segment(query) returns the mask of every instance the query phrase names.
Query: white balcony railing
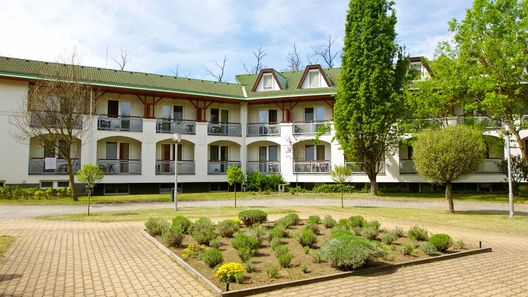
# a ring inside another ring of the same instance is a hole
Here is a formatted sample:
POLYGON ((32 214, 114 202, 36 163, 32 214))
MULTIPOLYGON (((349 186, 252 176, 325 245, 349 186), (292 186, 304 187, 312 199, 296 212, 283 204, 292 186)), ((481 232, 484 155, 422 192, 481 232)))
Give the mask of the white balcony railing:
POLYGON ((399 170, 400 174, 417 174, 417 171, 415 167, 414 160, 400 160, 399 165, 399 170))
POLYGON ((138 117, 131 117, 125 116, 111 117, 104 115, 98 115, 98 130, 118 131, 139 132, 143 132, 143 122, 142 118, 138 117))
POLYGON ((240 161, 209 161, 208 164, 208 174, 226 174, 227 172, 227 168, 230 166, 236 166, 240 167, 241 165, 240 161))
MULTIPOLYGON (((302 121, 304 122, 294 122, 293 125, 293 134, 296 135, 310 135, 317 134, 323 126, 331 124, 331 122, 329 121, 314 121, 306 122, 302 121)), ((330 129, 328 129, 325 134, 329 134, 330 133, 330 129)))
POLYGON ((329 173, 331 169, 331 162, 327 160, 316 160, 312 161, 295 161, 294 164, 294 173, 329 173))
POLYGON ((163 119, 157 119, 156 124, 156 133, 168 133, 175 134, 173 133, 186 134, 192 134, 192 135, 196 134, 196 125, 195 121, 191 120, 183 120, 179 121, 163 119))
MULTIPOLYGON (((156 162, 156 174, 159 175, 174 175, 174 161, 163 161, 159 160, 157 161, 156 162)), ((185 160, 187 161, 179 161, 177 162, 178 170, 178 175, 183 174, 181 175, 188 174, 195 174, 195 165, 194 161, 190 160, 185 160)))
POLYGON ((494 129, 501 128, 502 126, 502 122, 498 120, 495 120, 490 117, 484 116, 459 116, 458 119, 458 123, 461 124, 463 123, 468 124, 480 125, 487 129, 494 129))
POLYGON ((100 159, 96 162, 105 175, 137 175, 141 174, 141 160, 133 160, 131 159, 127 160, 105 159, 100 159))
MULTIPOLYGON (((61 159, 49 160, 47 163, 45 158, 31 158, 29 161, 29 165, 28 174, 33 175, 67 175, 67 165, 65 159, 61 159)), ((72 166, 74 175, 80 168, 80 163, 79 159, 72 159, 72 166)))
POLYGON ((246 165, 246 170, 248 173, 253 172, 257 172, 265 174, 271 174, 280 173, 280 162, 278 161, 248 161, 246 165))
POLYGON ((276 123, 251 123, 247 125, 247 136, 275 136, 280 135, 280 125, 276 123))
MULTIPOLYGON (((354 174, 365 174, 361 167, 361 163, 359 162, 345 162, 345 166, 346 166, 351 169, 353 175, 354 174)), ((385 174, 386 163, 383 163, 378 174, 383 175, 385 174)))
POLYGON ((241 136, 241 124, 239 123, 211 123, 211 121, 208 125, 208 135, 225 136, 241 136))

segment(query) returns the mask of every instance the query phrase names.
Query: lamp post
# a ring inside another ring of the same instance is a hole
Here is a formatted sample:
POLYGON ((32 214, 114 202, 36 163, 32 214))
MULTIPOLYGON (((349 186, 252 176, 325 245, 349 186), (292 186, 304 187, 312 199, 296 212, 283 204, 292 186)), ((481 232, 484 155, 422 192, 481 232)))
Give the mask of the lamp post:
POLYGON ((174 208, 176 212, 178 210, 177 199, 177 181, 178 171, 177 167, 178 157, 178 145, 181 140, 181 136, 179 133, 175 133, 172 137, 173 142, 175 143, 174 159, 174 208))
POLYGON ((506 131, 507 159, 507 173, 509 193, 508 192, 509 210, 509 219, 513 220, 514 218, 514 214, 513 193, 512 177, 511 168, 511 162, 510 141, 510 131, 506 131))

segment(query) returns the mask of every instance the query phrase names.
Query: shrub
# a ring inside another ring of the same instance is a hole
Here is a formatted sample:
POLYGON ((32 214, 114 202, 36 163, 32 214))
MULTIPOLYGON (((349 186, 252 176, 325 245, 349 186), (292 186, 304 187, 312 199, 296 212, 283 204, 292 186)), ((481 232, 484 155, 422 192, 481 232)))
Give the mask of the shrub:
POLYGON ((306 228, 298 232, 296 237, 299 243, 303 246, 307 246, 312 247, 315 245, 317 238, 316 234, 310 229, 306 228))
POLYGON ((272 228, 269 232, 269 236, 273 239, 274 238, 281 238, 286 237, 288 236, 288 232, 283 225, 276 225, 276 226, 272 228))
POLYGON ((318 225, 316 224, 308 224, 304 227, 307 228, 313 231, 316 235, 320 234, 320 230, 318 225))
POLYGON ((331 233, 331 238, 335 238, 343 236, 350 236, 354 234, 351 231, 347 230, 335 230, 335 228, 334 228, 331 233))
POLYGON ((315 225, 320 224, 321 220, 321 218, 317 215, 312 215, 308 217, 307 222, 309 224, 313 224, 315 225))
POLYGON ((221 251, 217 248, 209 248, 204 251, 202 255, 202 259, 206 265, 207 265, 211 268, 212 268, 223 262, 223 256, 221 251))
POLYGON ((239 249, 238 248, 237 253, 240 259, 244 262, 246 262, 250 260, 253 255, 254 255, 256 250, 253 250, 247 247, 243 247, 239 249))
POLYGON ((187 218, 183 216, 177 216, 172 219, 172 225, 181 229, 183 233, 188 233, 190 228, 192 224, 190 220, 187 218))
POLYGON ((399 226, 396 226, 395 228, 390 231, 391 232, 397 237, 400 238, 405 236, 405 233, 403 228, 399 226))
POLYGON ((332 232, 337 231, 350 231, 350 228, 348 224, 340 221, 332 228, 332 232))
POLYGON ((465 248, 465 246, 466 246, 464 241, 463 240, 459 240, 455 242, 454 243, 452 248, 455 250, 461 250, 465 248))
POLYGON ((221 221, 218 225, 218 230, 221 236, 224 237, 232 237, 235 232, 239 231, 240 227, 240 225, 232 220, 223 220, 225 221, 221 221))
POLYGON ((220 240, 216 239, 212 239, 211 241, 210 239, 208 246, 209 244, 209 247, 219 248, 222 244, 220 240))
POLYGON ((382 242, 388 245, 391 245, 397 238, 397 237, 392 231, 385 233, 382 237, 382 242))
POLYGON ((436 255, 439 253, 437 249, 434 244, 428 242, 420 246, 422 251, 426 254, 431 256, 436 255))
POLYGON ((259 191, 257 192, 266 191, 278 191, 278 185, 285 183, 282 175, 278 174, 264 174, 257 172, 253 172, 246 175, 246 185, 248 191, 259 191))
POLYGON ((215 231, 215 226, 208 218, 202 217, 193 223, 190 229, 190 232, 193 238, 200 244, 204 244, 209 245, 210 241, 217 238, 218 234, 215 231))
POLYGON ((453 244, 453 240, 452 239, 449 235, 445 234, 433 234, 429 239, 429 243, 433 244, 439 252, 444 252, 448 250, 453 244))
POLYGON ((178 227, 168 225, 163 228, 163 230, 161 236, 161 240, 163 241, 165 245, 169 246, 173 246, 177 247, 181 245, 184 236, 182 230, 178 227))
POLYGON ((161 235, 163 230, 168 224, 166 221, 161 218, 157 217, 150 217, 145 223, 145 229, 147 233, 153 236, 160 235, 161 235))
POLYGON ((420 244, 417 240, 413 239, 410 239, 406 242, 410 245, 414 248, 414 249, 419 248, 420 244))
POLYGON ((249 209, 251 210, 244 210, 240 212, 239 212, 238 216, 243 223, 248 227, 249 227, 256 223, 261 223, 266 221, 267 219, 267 213, 261 210, 253 209, 249 209))
POLYGON ((301 263, 299 267, 302 272, 306 274, 307 272, 308 274, 308 267, 305 263, 301 263))
POLYGON ((310 249, 310 247, 308 246, 304 246, 303 249, 304 253, 307 254, 309 253, 310 249))
POLYGON ((314 263, 321 263, 325 261, 323 258, 322 254, 321 254, 320 250, 313 250, 312 254, 311 254, 314 263))
POLYGON ((278 259, 280 267, 285 268, 290 267, 291 263, 291 260, 295 257, 290 253, 285 253, 283 254, 278 256, 278 259))
POLYGON ((282 244, 281 239, 282 238, 275 237, 271 240, 270 245, 272 248, 272 249, 277 246, 282 244))
POLYGON ((278 278, 279 276, 279 268, 277 266, 273 265, 272 265, 266 271, 269 278, 278 278))
POLYGON ((325 228, 329 229, 334 227, 336 223, 336 221, 332 216, 328 215, 326 216, 325 216, 323 220, 323 225, 324 223, 325 228))
POLYGON ((254 237, 259 241, 260 245, 262 244, 263 240, 267 237, 269 237, 269 233, 268 229, 264 226, 260 225, 253 225, 249 230, 245 232, 247 234, 246 235, 254 237))
POLYGON ((246 261, 248 262, 244 262, 244 268, 246 272, 251 273, 256 271, 256 265, 251 261, 246 261))
POLYGON ((351 228, 358 227, 363 227, 366 222, 366 221, 362 216, 358 215, 356 216, 351 216, 348 221, 349 221, 349 225, 351 228))
POLYGON ((322 258, 330 263, 334 267, 347 270, 360 268, 368 262, 379 256, 383 256, 384 252, 383 250, 377 242, 354 236, 341 236, 341 237, 330 239, 322 245, 321 249, 322 258))
POLYGON ((288 247, 285 245, 278 245, 273 248, 273 249, 277 256, 279 256, 283 254, 288 253, 289 251, 288 247))
POLYGON ((283 217, 284 218, 279 219, 278 223, 282 225, 286 228, 299 224, 300 218, 299 220, 299 216, 295 213, 290 213, 283 217))
POLYGON ((182 255, 183 258, 197 258, 203 251, 203 250, 202 246, 197 245, 193 243, 191 243, 183 250, 182 255))
POLYGON ((397 249, 400 254, 405 255, 403 256, 409 255, 413 253, 414 249, 412 245, 408 243, 407 243, 398 247, 398 249, 397 249))
POLYGON ((363 223, 363 226, 360 231, 360 235, 369 239, 372 240, 376 239, 379 234, 379 229, 380 225, 378 221, 370 221, 372 222, 367 222, 363 223))
POLYGON ((417 225, 411 227, 408 232, 408 237, 415 240, 419 241, 423 241, 428 240, 429 235, 427 230, 424 228, 417 225))
POLYGON ((250 236, 244 233, 238 232, 236 232, 233 237, 231 241, 232 246, 237 250, 245 248, 248 249, 257 251, 256 250, 260 247, 260 243, 259 241, 256 237, 250 236))
POLYGON ((244 277, 244 267, 239 263, 225 263, 220 266, 217 270, 215 274, 215 276, 219 281, 223 283, 237 281, 235 282, 240 283, 243 281, 244 277))

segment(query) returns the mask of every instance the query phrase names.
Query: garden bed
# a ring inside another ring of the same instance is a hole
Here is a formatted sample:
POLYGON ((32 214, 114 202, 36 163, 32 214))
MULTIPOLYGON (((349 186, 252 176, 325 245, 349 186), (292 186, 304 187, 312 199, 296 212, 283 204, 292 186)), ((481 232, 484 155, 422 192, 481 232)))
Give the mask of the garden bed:
MULTIPOLYGON (((231 281, 230 286, 230 291, 239 291, 228 293, 240 296, 267 291, 291 285, 297 285, 346 276, 355 273, 361 273, 377 271, 381 269, 392 269, 402 266, 460 256, 483 250, 471 245, 462 245, 461 241, 454 243, 459 247, 453 248, 451 240, 449 248, 441 253, 437 252, 433 255, 427 255, 422 249, 427 250, 427 240, 418 241, 405 236, 394 236, 393 240, 386 234, 401 235, 401 230, 386 230, 379 228, 379 224, 363 221, 363 227, 352 227, 346 221, 342 220, 332 228, 327 228, 323 222, 316 224, 312 221, 302 220, 284 229, 288 236, 278 236, 276 232, 270 232, 276 225, 285 226, 279 222, 264 222, 256 227, 261 231, 241 225, 239 232, 260 237, 256 234, 261 232, 261 243, 249 260, 242 261, 239 255, 241 248, 235 249, 233 245, 233 238, 219 236, 210 243, 217 247, 221 253, 223 263, 244 263, 246 269, 240 282, 231 281), (376 249, 376 253, 366 259, 363 264, 350 264, 338 267, 340 262, 324 259, 324 252, 328 255, 328 247, 321 249, 324 244, 333 238, 348 238, 372 245, 376 249), (309 248, 300 244, 297 234, 306 229, 315 230, 319 229, 315 243, 309 248), (279 245, 290 254, 291 261, 285 265, 280 265, 277 245, 279 245), (254 271, 248 272, 248 262, 252 263, 254 271), (375 239, 371 241, 359 235, 368 236, 375 239), (368 228, 376 230, 368 232, 368 228)), ((198 244, 191 234, 183 234, 181 243, 176 246, 172 245, 167 247, 174 255, 193 268, 193 274, 197 273, 209 281, 209 285, 218 287, 214 292, 225 291, 226 285, 214 276, 219 265, 213 265, 212 269, 203 261, 203 252, 211 248, 198 244)), ((161 243, 168 245, 159 234, 151 237, 161 243)), ((419 229, 423 234, 428 232, 419 229)), ((220 231, 220 227, 216 226, 216 230, 220 231)))

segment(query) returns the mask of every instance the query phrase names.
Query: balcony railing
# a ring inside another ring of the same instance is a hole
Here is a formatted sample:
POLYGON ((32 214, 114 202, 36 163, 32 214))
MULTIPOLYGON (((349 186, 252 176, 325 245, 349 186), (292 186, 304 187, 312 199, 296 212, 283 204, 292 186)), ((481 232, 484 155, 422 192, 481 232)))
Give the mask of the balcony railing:
POLYGON ((247 165, 246 171, 249 172, 257 172, 265 174, 271 174, 280 173, 280 162, 278 161, 248 161, 246 167, 247 165))
POLYGON ((179 120, 181 121, 162 119, 157 119, 156 126, 156 133, 168 133, 175 134, 173 133, 186 134, 192 134, 192 135, 196 134, 196 125, 194 120, 179 120))
MULTIPOLYGON (((159 160, 157 161, 156 162, 156 174, 159 175, 174 175, 174 161, 163 161, 159 160)), ((188 174, 195 174, 195 165, 194 161, 190 160, 185 160, 187 161, 179 161, 177 162, 178 170, 178 175, 183 174, 181 175, 188 174)))
MULTIPOLYGON (((301 135, 305 134, 306 135, 317 134, 323 126, 328 125, 332 122, 328 121, 314 121, 306 122, 302 121, 304 122, 294 122, 292 128, 293 126, 293 134, 296 135, 301 135)), ((330 129, 326 130, 326 134, 330 134, 330 129)))
POLYGON ((229 136, 241 136, 241 124, 239 123, 211 123, 211 121, 208 125, 208 135, 229 136))
POLYGON ((126 160, 106 159, 100 159, 96 162, 105 175, 137 175, 141 174, 141 160, 133 159, 126 160))
MULTIPOLYGON (((346 166, 351 169, 353 175, 354 174, 365 174, 361 167, 361 163, 359 162, 345 162, 345 166, 346 166)), ((385 169, 386 165, 387 164, 383 163, 378 174, 383 175, 385 174, 385 169)))
POLYGON ((502 159, 485 159, 479 168, 476 172, 477 173, 494 173, 499 174, 503 173, 502 163, 502 159))
POLYGON ((142 132, 143 128, 143 122, 142 118, 138 117, 121 116, 115 117, 111 117, 104 115, 98 115, 98 130, 117 131, 142 132))
POLYGON ((82 126, 83 116, 63 114, 59 112, 43 111, 31 111, 31 121, 30 126, 39 128, 40 127, 57 128, 62 125, 66 128, 71 125, 75 129, 80 129, 82 126), (73 122, 72 124, 64 124, 68 121, 73 122))
POLYGON ((399 170, 400 174, 417 174, 417 171, 415 167, 414 160, 400 160, 399 165, 399 170))
POLYGON ((331 162, 327 160, 316 160, 312 161, 295 161, 294 164, 294 173, 329 173, 331 169, 331 162))
POLYGON ((227 168, 230 166, 239 166, 240 168, 241 164, 240 161, 209 161, 208 164, 208 174, 226 174, 227 172, 227 168))
POLYGON ((485 128, 490 129, 494 129, 501 128, 502 126, 502 122, 498 120, 495 120, 490 117, 484 116, 459 116, 458 119, 458 123, 460 124, 465 123, 463 124, 477 125, 482 126, 485 128))
POLYGON ((276 123, 251 123, 247 125, 247 136, 251 137, 252 136, 275 136, 280 135, 280 125, 276 123))
MULTIPOLYGON (((32 158, 29 161, 29 167, 28 174, 33 175, 67 175, 67 165, 65 159, 46 158, 32 158), (46 159, 48 159, 47 163, 46 159)), ((74 175, 80 168, 80 163, 79 159, 72 159, 72 167, 74 175)))

